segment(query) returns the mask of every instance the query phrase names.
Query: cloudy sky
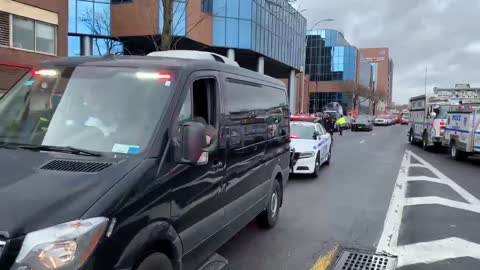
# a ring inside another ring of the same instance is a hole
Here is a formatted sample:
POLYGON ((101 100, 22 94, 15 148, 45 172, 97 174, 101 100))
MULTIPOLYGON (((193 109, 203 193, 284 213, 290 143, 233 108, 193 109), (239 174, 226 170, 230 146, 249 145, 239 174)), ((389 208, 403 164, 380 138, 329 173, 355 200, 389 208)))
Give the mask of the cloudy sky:
POLYGON ((321 23, 317 28, 330 28, 342 31, 349 42, 353 45, 359 47, 389 47, 395 65, 394 72, 393 99, 397 104, 407 103, 410 97, 424 92, 425 67, 428 67, 427 89, 431 90, 434 86, 445 87, 452 86, 456 83, 469 83, 480 88, 480 0, 340 0, 297 0, 301 10, 308 21, 309 28, 319 20, 332 17, 335 21, 321 23))

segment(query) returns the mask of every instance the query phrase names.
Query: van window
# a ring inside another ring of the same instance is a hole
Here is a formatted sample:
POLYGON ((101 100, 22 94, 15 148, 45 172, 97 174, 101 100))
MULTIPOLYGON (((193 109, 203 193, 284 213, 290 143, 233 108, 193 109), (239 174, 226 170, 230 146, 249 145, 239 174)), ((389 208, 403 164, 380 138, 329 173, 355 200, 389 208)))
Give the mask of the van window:
POLYGON ((37 70, 24 76, 0 101, 0 111, 2 115, 0 122, 0 143, 58 146, 70 146, 94 151, 136 154, 143 151, 153 134, 155 127, 168 103, 168 99, 175 86, 174 82, 158 80, 158 71, 140 70, 136 68, 114 67, 81 67, 74 67, 37 70))
POLYGON ((270 109, 280 107, 287 105, 287 101, 286 94, 283 90, 259 84, 233 79, 228 79, 227 82, 228 86, 225 91, 225 109, 227 114, 232 114, 249 111, 270 109))
POLYGON ((192 104, 191 89, 188 89, 187 96, 186 96, 180 112, 178 118, 178 122, 181 123, 187 122, 192 120, 193 119, 192 114, 192 104))

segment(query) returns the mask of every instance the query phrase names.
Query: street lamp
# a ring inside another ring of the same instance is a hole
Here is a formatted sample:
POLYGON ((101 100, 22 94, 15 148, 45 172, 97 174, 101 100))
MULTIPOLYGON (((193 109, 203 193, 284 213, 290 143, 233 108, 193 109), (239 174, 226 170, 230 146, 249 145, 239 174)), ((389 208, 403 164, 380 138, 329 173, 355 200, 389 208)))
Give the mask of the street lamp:
MULTIPOLYGON (((306 62, 303 68, 304 77, 302 81, 302 85, 301 90, 302 90, 301 95, 301 111, 304 112, 304 98, 305 82, 306 70, 306 66, 305 68, 306 62)), ((313 30, 316 26, 323 22, 330 22, 335 20, 331 18, 326 18, 328 19, 322 19, 318 21, 310 28, 309 32, 313 30)), ((308 38, 307 34, 305 35, 304 54, 304 58, 306 61, 306 52, 307 48, 308 38)))

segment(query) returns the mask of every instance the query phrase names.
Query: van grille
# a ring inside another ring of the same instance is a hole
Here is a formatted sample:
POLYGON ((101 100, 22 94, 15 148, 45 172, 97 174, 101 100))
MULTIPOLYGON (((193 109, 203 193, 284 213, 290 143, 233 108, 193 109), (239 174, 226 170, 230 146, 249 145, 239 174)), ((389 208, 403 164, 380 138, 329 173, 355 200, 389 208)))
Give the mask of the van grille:
POLYGON ((98 172, 112 165, 112 163, 104 162, 92 162, 84 161, 62 160, 54 160, 41 167, 41 169, 46 170, 62 171, 77 172, 86 172, 91 173, 98 172))

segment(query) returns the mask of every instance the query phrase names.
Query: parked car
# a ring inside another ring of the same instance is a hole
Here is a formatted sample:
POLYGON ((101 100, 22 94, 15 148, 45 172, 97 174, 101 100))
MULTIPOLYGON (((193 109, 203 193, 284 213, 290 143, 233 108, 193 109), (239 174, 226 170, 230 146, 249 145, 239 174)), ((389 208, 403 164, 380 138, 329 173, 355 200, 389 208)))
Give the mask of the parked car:
POLYGON ((401 125, 407 125, 409 124, 409 120, 410 116, 408 113, 403 113, 401 117, 401 125))
POLYGON ((371 120, 370 121, 370 116, 366 115, 359 115, 354 121, 352 124, 352 131, 358 131, 363 130, 372 131, 373 129, 373 124, 371 120))
POLYGON ((392 121, 392 119, 387 115, 381 115, 376 117, 375 116, 374 125, 377 126, 387 126, 391 125, 392 121))
POLYGON ((395 114, 392 115, 392 124, 400 124, 401 122, 401 118, 400 114, 395 113, 395 114))
POLYGON ((146 270, 197 269, 220 247, 255 217, 264 228, 275 227, 283 201, 283 191, 289 175, 289 113, 286 89, 282 81, 232 65, 226 57, 205 52, 180 53, 167 51, 168 57, 157 54, 150 56, 118 56, 67 58, 46 62, 22 78, 0 101, 1 114, 0 129, 0 148, 2 179, 0 183, 0 269, 87 269, 92 270, 125 269, 146 270), (51 100, 55 98, 61 99, 55 106, 51 100), (90 93, 94 98, 85 100, 90 93))
POLYGON ((290 132, 291 142, 290 147, 295 150, 296 162, 293 169, 293 174, 311 174, 316 177, 319 173, 320 167, 324 164, 330 164, 331 158, 331 151, 332 139, 330 135, 321 124, 313 122, 299 121, 292 120, 290 123, 290 132))

